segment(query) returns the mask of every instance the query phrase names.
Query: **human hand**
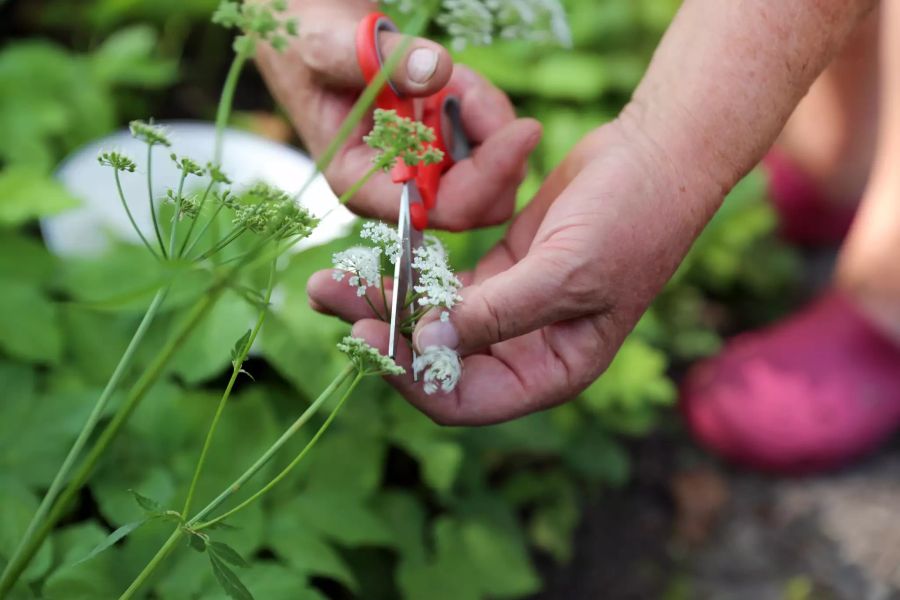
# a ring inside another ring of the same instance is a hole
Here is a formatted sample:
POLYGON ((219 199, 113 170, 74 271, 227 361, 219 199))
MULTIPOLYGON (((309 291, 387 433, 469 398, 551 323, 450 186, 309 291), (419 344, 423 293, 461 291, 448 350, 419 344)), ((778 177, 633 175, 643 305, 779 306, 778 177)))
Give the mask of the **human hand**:
MULTIPOLYGON (((714 209, 716 203, 687 196, 685 185, 693 190, 715 190, 705 182, 687 186, 666 157, 635 128, 620 120, 589 135, 550 177, 529 206, 515 218, 504 239, 470 273, 464 274, 463 301, 454 307, 449 323, 442 323, 434 313, 422 318, 413 338, 418 349, 438 344, 456 348, 464 358, 463 376, 452 393, 427 396, 410 375, 388 378, 410 401, 441 424, 474 425, 500 422, 556 405, 574 397, 604 371, 630 330, 674 271, 714 209)), ((314 307, 355 323, 352 333, 385 352, 388 339, 388 324, 373 319, 352 288, 334 281, 328 271, 315 274, 307 287, 314 307)), ((409 370, 410 349, 400 344, 397 360, 409 370)))
MULTIPOLYGON (((402 93, 418 97, 432 95, 450 82, 460 92, 462 124, 473 145, 473 156, 454 165, 443 177, 436 208, 429 213, 429 223, 438 229, 461 230, 505 222, 513 213, 516 190, 525 174, 527 156, 540 140, 540 125, 532 119, 516 119, 513 107, 504 94, 470 69, 453 65, 449 53, 437 43, 416 37, 405 51, 406 55, 400 62, 391 80, 402 93)), ((318 157, 330 143, 365 84, 356 56, 355 37, 358 22, 375 8, 371 0, 293 0, 287 12, 299 20, 299 35, 282 55, 264 44, 258 51, 258 64, 272 92, 285 108, 312 154, 318 157)), ((359 125, 324 173, 335 192, 341 195, 371 168, 375 152, 361 140, 372 127, 371 118, 359 125)), ((352 210, 366 216, 395 221, 399 204, 399 189, 386 173, 379 173, 348 203, 352 210)), ((402 42, 401 34, 381 33, 382 55, 389 56, 402 42)))

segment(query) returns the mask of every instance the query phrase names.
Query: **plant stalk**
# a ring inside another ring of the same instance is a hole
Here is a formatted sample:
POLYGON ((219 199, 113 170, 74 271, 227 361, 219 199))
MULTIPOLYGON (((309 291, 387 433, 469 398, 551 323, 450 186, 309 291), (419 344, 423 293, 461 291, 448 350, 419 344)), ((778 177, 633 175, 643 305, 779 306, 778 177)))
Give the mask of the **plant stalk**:
POLYGON ((149 578, 162 561, 172 552, 183 534, 182 528, 178 527, 171 535, 157 553, 134 580, 120 597, 120 600, 126 600, 132 598, 137 591, 149 578))
POLYGON ((316 444, 331 424, 346 401, 356 388, 364 375, 359 372, 326 420, 320 427, 314 436, 304 447, 301 451, 282 471, 259 490, 238 505, 219 516, 206 522, 198 524, 194 529, 201 530, 224 520, 250 505, 267 493, 285 478, 308 453, 316 444))
POLYGON ((27 565, 37 547, 30 551, 36 530, 47 515, 78 458, 100 419, 113 393, 117 388, 133 361, 136 351, 158 313, 170 287, 166 286, 156 293, 143 318, 76 439, 55 476, 30 522, 22 539, 11 557, 0 579, 0 598, 5 597, 27 565))
POLYGON ((257 320, 249 338, 241 351, 239 356, 234 359, 232 373, 228 383, 221 397, 209 428, 198 460, 181 514, 188 515, 192 502, 206 459, 209 450, 218 425, 234 386, 240 374, 245 360, 265 320, 274 286, 276 267, 274 260, 270 268, 264 303, 259 312, 257 320))

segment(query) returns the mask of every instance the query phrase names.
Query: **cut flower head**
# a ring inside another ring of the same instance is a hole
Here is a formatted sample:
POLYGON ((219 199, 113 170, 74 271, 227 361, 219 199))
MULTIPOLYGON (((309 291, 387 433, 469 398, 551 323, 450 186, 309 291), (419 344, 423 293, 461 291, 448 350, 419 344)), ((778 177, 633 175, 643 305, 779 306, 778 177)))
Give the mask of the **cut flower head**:
POLYGON ((453 391, 457 385, 462 372, 462 361, 456 351, 444 346, 433 346, 428 348, 413 361, 413 370, 417 376, 424 371, 424 391, 430 395, 436 393, 439 389, 445 393, 453 391))

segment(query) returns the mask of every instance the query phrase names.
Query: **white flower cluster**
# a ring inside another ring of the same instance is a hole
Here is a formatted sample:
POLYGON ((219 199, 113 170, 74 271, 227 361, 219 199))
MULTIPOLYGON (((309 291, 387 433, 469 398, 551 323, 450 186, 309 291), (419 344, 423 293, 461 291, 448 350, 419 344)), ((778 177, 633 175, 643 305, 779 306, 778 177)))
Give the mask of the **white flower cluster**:
MULTIPOLYGON (((442 0, 442 11, 437 20, 447 31, 453 39, 453 47, 460 51, 468 45, 489 45, 495 36, 505 39, 517 39, 541 43, 554 43, 564 47, 571 47, 571 34, 564 9, 560 0, 442 0)), ((410 12, 419 4, 413 0, 382 0, 387 4, 396 5, 401 12, 410 12)))
POLYGON ((334 270, 332 277, 337 281, 342 281, 346 275, 351 274, 348 280, 349 286, 357 288, 357 294, 360 298, 365 295, 368 287, 381 288, 381 249, 359 246, 333 254, 334 270))
POLYGON ((433 346, 428 348, 413 361, 413 369, 416 375, 424 371, 424 391, 430 395, 436 393, 439 388, 446 393, 451 392, 456 386, 462 373, 462 363, 457 352, 444 346, 433 346))
MULTIPOLYGON (((408 298, 415 298, 419 310, 412 310, 411 321, 432 308, 442 308, 440 319, 445 322, 449 320, 449 310, 462 300, 459 291, 463 284, 450 268, 447 251, 436 237, 426 234, 424 244, 414 251, 411 266, 418 276, 408 298)), ((369 287, 381 288, 383 258, 395 264, 401 253, 399 236, 393 228, 381 222, 370 222, 363 225, 360 237, 373 243, 374 247, 358 246, 333 254, 334 280, 343 281, 348 276, 349 285, 356 288, 357 296, 364 297, 369 287)), ((445 347, 427 348, 423 355, 415 357, 413 367, 417 373, 424 372, 424 389, 429 395, 441 390, 448 393, 454 389, 460 377, 462 364, 457 352, 445 347)), ((377 368, 378 353, 374 350, 370 351, 363 341, 346 337, 339 348, 360 364, 371 365, 360 369, 367 373, 396 374, 387 368, 377 368)), ((416 324, 408 321, 405 325, 411 329, 416 324)), ((391 311, 385 305, 385 315, 391 311)))
POLYGON ((401 243, 396 229, 382 222, 377 222, 371 221, 364 224, 359 237, 366 239, 374 243, 376 247, 380 249, 391 264, 395 264, 399 258, 401 250, 401 243))
MULTIPOLYGON (((442 307, 448 310, 463 299, 458 292, 462 286, 461 282, 449 266, 447 254, 442 244, 434 237, 428 236, 424 245, 414 251, 412 266, 418 273, 418 281, 413 290, 422 296, 417 300, 421 306, 442 307)), ((446 322, 449 318, 449 314, 446 310, 441 313, 441 320, 446 322)))

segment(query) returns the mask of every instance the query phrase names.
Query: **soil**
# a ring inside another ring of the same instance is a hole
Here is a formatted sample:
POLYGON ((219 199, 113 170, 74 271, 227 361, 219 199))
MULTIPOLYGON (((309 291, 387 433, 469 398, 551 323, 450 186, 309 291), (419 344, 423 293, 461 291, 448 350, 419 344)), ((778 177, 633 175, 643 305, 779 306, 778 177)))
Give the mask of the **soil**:
POLYGON ((606 493, 588 508, 577 533, 575 556, 568 566, 547 568, 545 590, 531 600, 900 600, 900 443, 841 472, 811 478, 777 479, 721 465, 692 446, 681 432, 657 435, 634 446, 634 475, 626 488, 606 493))

